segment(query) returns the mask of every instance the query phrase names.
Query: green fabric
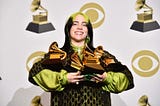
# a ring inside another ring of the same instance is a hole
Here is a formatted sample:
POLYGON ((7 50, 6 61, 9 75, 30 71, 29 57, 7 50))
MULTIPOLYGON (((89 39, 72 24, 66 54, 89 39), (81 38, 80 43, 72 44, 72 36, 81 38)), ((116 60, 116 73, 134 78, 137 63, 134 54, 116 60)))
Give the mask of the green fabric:
POLYGON ((111 92, 118 93, 123 91, 126 90, 129 84, 129 81, 125 75, 125 74, 118 72, 107 72, 107 76, 105 80, 104 79, 104 83, 106 83, 106 85, 102 87, 103 89, 109 92, 111 92))
POLYGON ((72 44, 71 45, 74 51, 78 53, 78 55, 82 61, 83 55, 82 54, 84 47, 85 46, 79 46, 81 47, 77 46, 76 46, 72 44))
MULTIPOLYGON (((67 83, 67 77, 66 79, 67 71, 65 70, 61 70, 61 72, 54 72, 48 69, 43 69, 42 71, 33 77, 33 78, 40 87, 46 91, 62 91, 64 88, 63 84, 64 85, 68 84, 67 83)), ((129 82, 129 81, 126 76, 122 73, 116 72, 107 72, 107 76, 105 80, 104 79, 104 83, 107 84, 101 88, 103 88, 103 90, 110 92, 118 93, 123 91, 127 89, 129 82)))
POLYGON ((67 84, 67 77, 66 79, 67 72, 66 70, 62 70, 59 72, 54 72, 48 69, 43 69, 43 70, 34 76, 33 78, 38 85, 43 89, 46 91, 56 91, 54 90, 58 91, 62 91, 64 89, 63 85, 67 84))

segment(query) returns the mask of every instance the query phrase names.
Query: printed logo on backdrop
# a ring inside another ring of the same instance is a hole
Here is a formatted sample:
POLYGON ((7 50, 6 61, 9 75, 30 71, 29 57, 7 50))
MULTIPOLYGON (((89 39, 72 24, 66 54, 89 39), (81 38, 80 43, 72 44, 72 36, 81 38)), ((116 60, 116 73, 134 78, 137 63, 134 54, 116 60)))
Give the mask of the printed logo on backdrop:
POLYGON ((41 33, 50 31, 55 30, 54 25, 53 27, 52 23, 48 22, 48 10, 44 8, 41 4, 41 1, 39 0, 33 0, 31 4, 30 9, 33 13, 32 17, 32 19, 33 17, 32 22, 29 23, 26 29, 26 30, 37 33, 41 33))
POLYGON ((88 3, 84 5, 80 8, 80 12, 82 12, 89 16, 90 19, 93 26, 93 28, 97 28, 103 24, 105 17, 105 13, 103 7, 96 3, 88 3))
POLYGON ((29 72, 34 63, 38 62, 40 60, 44 57, 45 52, 41 51, 38 51, 33 53, 27 58, 26 65, 27 72, 28 70, 29 72))
POLYGON ((140 51, 134 55, 133 59, 132 57, 132 61, 131 64, 132 62, 132 67, 135 73, 143 77, 150 77, 157 73, 157 72, 159 69, 160 65, 160 61, 157 55, 151 51, 147 50, 144 50, 140 51))
POLYGON ((129 28, 136 31, 145 32, 155 30, 160 28, 160 27, 157 21, 153 19, 153 8, 148 5, 145 0, 137 0, 135 5, 135 9, 137 12, 137 20, 133 22, 132 26, 129 28))

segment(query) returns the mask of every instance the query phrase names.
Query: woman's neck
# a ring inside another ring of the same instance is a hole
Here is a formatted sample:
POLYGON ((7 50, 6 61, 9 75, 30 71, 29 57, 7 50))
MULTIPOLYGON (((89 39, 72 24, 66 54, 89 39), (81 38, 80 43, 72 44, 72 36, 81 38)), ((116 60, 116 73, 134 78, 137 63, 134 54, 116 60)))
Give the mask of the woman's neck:
POLYGON ((78 46, 71 43, 72 49, 75 51, 73 52, 77 52, 77 53, 81 60, 82 60, 83 56, 83 53, 82 55, 84 48, 84 43, 82 46, 78 46))
POLYGON ((72 40, 71 44, 77 47, 83 47, 84 45, 84 41, 82 42, 73 42, 72 40))
POLYGON ((76 49, 74 48, 79 49, 80 49, 84 48, 84 44, 82 45, 76 45, 72 43, 71 44, 72 48, 76 49))

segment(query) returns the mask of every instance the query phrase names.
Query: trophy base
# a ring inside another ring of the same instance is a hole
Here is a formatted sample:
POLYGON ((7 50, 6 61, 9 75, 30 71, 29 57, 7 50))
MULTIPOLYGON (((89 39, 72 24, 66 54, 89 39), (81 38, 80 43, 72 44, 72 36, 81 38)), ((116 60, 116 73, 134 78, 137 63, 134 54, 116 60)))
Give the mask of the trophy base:
POLYGON ((51 23, 42 24, 38 24, 31 22, 30 22, 26 29, 27 30, 33 32, 40 33, 50 31, 55 30, 55 29, 51 23))
POLYGON ((159 23, 158 25, 157 21, 145 22, 147 23, 144 22, 134 21, 130 29, 142 32, 145 32, 158 29, 160 28, 159 23))

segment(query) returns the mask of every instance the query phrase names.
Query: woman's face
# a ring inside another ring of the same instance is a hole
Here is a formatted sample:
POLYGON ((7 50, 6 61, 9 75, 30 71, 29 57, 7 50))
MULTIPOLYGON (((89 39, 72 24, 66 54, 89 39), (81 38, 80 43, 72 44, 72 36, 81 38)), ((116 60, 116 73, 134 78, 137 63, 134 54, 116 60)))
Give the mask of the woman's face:
POLYGON ((87 22, 86 22, 84 17, 83 16, 79 14, 80 15, 77 15, 73 21, 73 24, 70 30, 70 34, 71 40, 72 43, 77 45, 78 47, 78 43, 80 45, 84 44, 86 37, 88 33, 88 29, 86 25, 87 25, 87 22))

